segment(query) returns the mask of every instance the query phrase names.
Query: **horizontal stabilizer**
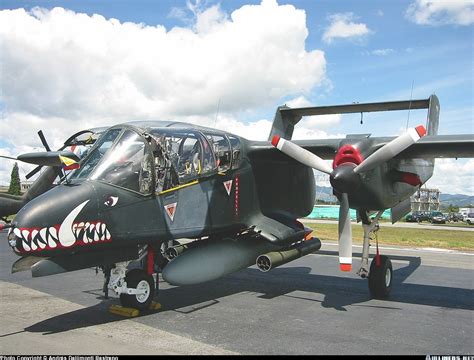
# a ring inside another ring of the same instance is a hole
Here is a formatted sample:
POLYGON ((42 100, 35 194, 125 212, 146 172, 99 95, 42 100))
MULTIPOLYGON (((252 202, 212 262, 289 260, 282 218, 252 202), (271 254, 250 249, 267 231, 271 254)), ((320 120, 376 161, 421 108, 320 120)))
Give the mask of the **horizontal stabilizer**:
POLYGON ((310 116, 336 114, 358 113, 388 111, 407 110, 428 109, 428 121, 427 125, 428 131, 428 135, 435 135, 437 132, 439 112, 439 101, 435 95, 431 95, 429 99, 395 101, 371 103, 355 103, 342 105, 320 106, 313 107, 291 108, 285 105, 281 106, 277 108, 272 127, 268 140, 271 141, 275 135, 291 141, 295 125, 305 116, 310 116))

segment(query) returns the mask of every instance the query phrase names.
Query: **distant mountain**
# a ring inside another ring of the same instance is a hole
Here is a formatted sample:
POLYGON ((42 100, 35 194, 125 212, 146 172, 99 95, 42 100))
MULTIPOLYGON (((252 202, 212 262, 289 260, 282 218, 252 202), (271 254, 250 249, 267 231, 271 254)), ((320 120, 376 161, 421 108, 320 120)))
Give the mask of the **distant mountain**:
POLYGON ((443 205, 448 206, 451 204, 454 206, 462 207, 466 207, 470 205, 474 205, 474 196, 472 196, 461 194, 445 194, 441 193, 440 196, 440 201, 443 205))
POLYGON ((316 185, 316 201, 322 201, 328 203, 335 203, 339 200, 333 195, 333 191, 332 187, 330 187, 320 186, 316 185))

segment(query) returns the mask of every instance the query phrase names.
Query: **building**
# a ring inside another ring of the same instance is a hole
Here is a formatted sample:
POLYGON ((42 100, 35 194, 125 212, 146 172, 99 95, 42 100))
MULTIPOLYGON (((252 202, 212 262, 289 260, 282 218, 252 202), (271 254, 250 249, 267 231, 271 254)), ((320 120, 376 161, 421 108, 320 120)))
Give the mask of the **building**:
POLYGON ((28 181, 24 180, 26 181, 21 181, 21 192, 24 193, 30 188, 33 183, 33 181, 28 181))
POLYGON ((411 198, 411 212, 426 211, 439 211, 440 207, 440 192, 438 189, 420 188, 411 198))
MULTIPOLYGON (((33 181, 21 181, 20 184, 20 190, 22 194, 24 193, 30 188, 33 183, 33 181)), ((9 185, 0 185, 0 193, 8 193, 9 187, 9 185)))
POLYGON ((459 208, 459 212, 463 217, 467 215, 469 213, 474 213, 474 208, 470 207, 465 207, 467 208, 459 208))

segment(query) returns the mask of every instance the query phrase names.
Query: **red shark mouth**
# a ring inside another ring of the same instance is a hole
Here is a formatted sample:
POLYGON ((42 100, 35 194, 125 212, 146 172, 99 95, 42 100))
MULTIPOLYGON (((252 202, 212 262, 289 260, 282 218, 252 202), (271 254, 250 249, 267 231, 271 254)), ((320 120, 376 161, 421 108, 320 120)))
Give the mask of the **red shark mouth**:
MULTIPOLYGON (((17 239, 17 244, 16 248, 19 253, 29 252, 36 252, 44 250, 52 250, 70 247, 68 246, 64 246, 59 240, 59 231, 60 225, 55 225, 55 226, 40 228, 14 228, 13 232, 17 239)), ((111 235, 107 228, 106 224, 99 221, 95 222, 83 222, 73 223, 71 230, 76 240, 73 246, 82 246, 112 241, 111 235)))
POLYGON ((26 253, 65 248, 87 245, 103 242, 110 242, 112 239, 106 224, 99 221, 83 222, 73 222, 78 215, 90 200, 87 200, 74 208, 66 217, 60 225, 51 226, 40 228, 24 228, 20 227, 11 229, 17 241, 12 245, 15 251, 21 254, 26 253))

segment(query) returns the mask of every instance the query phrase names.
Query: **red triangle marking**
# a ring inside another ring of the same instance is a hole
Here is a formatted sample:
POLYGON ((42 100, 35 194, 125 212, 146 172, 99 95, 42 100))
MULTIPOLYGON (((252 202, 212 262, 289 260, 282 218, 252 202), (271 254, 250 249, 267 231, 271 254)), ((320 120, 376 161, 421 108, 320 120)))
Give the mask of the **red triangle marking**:
POLYGON ((232 188, 232 184, 233 180, 228 180, 223 183, 228 195, 230 196, 231 188, 232 188))
POLYGON ((164 206, 165 210, 172 222, 174 219, 175 211, 177 206, 177 202, 170 204, 164 206))

